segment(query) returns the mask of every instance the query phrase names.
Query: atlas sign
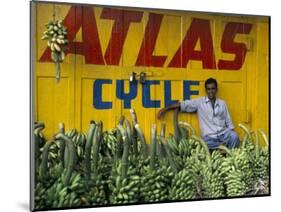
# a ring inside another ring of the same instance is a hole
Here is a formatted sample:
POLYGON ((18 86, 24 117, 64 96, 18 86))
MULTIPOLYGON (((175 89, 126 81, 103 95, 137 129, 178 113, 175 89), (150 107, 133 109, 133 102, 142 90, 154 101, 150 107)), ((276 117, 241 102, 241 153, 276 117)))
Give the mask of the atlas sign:
MULTIPOLYGON (((240 70, 244 63, 247 52, 247 47, 245 43, 235 41, 235 37, 239 34, 246 35, 250 34, 253 24, 236 22, 229 22, 225 24, 220 41, 220 48, 223 53, 227 53, 233 55, 232 59, 226 59, 216 58, 213 42, 210 19, 192 18, 190 25, 186 32, 183 34, 183 38, 179 46, 169 61, 167 61, 167 55, 157 55, 153 54, 156 43, 164 15, 155 13, 149 13, 147 22, 144 31, 144 35, 140 45, 139 51, 134 63, 137 66, 152 67, 175 68, 185 68, 190 61, 202 61, 202 69, 221 70, 240 70), (200 45, 200 50, 196 49, 197 41, 200 45)), ((118 66, 121 58, 124 44, 131 24, 141 22, 144 15, 144 11, 136 11, 114 8, 103 8, 99 19, 114 21, 109 41, 104 53, 102 52, 100 40, 103 37, 99 36, 94 10, 93 7, 85 6, 72 6, 69 10, 63 22, 68 30, 68 38, 69 42, 66 54, 76 54, 85 56, 85 64, 108 65, 118 66), (76 34, 82 27, 82 42, 75 41, 76 34)), ((48 46, 44 51, 39 60, 41 62, 51 62, 50 51, 48 46)))

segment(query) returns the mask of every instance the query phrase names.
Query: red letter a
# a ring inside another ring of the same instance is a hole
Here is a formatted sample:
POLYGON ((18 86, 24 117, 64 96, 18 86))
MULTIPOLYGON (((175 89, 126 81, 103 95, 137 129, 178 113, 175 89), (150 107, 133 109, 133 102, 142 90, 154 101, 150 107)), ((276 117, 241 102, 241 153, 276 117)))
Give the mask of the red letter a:
POLYGON ((190 27, 186 34, 182 44, 169 64, 169 67, 186 67, 190 59, 191 60, 201 60, 203 65, 203 69, 215 69, 216 67, 213 45, 212 37, 209 20, 199 19, 193 19, 190 27), (200 40, 201 51, 194 50, 198 39, 200 40))
MULTIPOLYGON (((63 22, 66 27, 68 31, 68 37, 69 43, 67 46, 66 54, 70 53, 84 55, 85 57, 85 62, 88 64, 104 64, 99 38, 97 30, 96 21, 95 19, 93 7, 83 6, 72 6, 69 11, 63 22), (75 42, 73 41, 80 27, 82 27, 82 36, 83 42, 75 42)), ((50 48, 46 48, 44 52, 39 61, 42 62, 51 62, 50 52, 51 54, 50 48)))

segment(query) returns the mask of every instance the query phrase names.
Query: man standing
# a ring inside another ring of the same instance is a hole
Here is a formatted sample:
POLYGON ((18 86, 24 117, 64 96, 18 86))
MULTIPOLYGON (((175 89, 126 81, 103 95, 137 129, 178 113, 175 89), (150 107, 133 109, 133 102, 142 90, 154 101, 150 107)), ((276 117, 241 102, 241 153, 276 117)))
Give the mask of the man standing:
POLYGON ((223 144, 229 148, 234 148, 240 146, 240 141, 238 136, 234 129, 230 115, 226 105, 224 101, 216 97, 217 89, 217 82, 214 78, 210 78, 205 81, 205 90, 208 96, 199 98, 192 100, 185 100, 162 109, 158 113, 158 119, 160 119, 167 111, 180 108, 180 112, 197 112, 201 133, 203 138, 207 144, 209 149, 216 149, 219 145, 223 144))

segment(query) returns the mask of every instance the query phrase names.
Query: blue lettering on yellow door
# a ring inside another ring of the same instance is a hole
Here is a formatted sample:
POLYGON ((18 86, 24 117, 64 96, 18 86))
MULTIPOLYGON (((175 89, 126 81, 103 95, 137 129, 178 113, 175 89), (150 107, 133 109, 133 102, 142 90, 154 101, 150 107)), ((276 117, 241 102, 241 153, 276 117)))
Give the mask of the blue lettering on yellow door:
POLYGON ((160 106, 160 101, 158 100, 151 100, 151 85, 159 85, 160 83, 160 81, 156 80, 150 80, 152 81, 146 80, 144 84, 142 84, 142 101, 143 107, 148 108, 159 108, 160 106))
POLYGON ((165 101, 165 107, 166 107, 178 102, 178 100, 172 100, 171 93, 171 81, 169 80, 165 80, 164 83, 164 91, 165 99, 164 97, 165 101))
MULTIPOLYGON (((119 99, 124 101, 124 108, 127 109, 131 108, 132 101, 137 97, 138 90, 138 86, 142 86, 142 106, 145 108, 160 108, 161 104, 160 100, 155 99, 151 100, 151 92, 155 91, 152 85, 156 86, 161 84, 159 80, 146 80, 144 84, 140 84, 136 81, 130 82, 129 87, 129 91, 125 94, 124 87, 124 80, 116 80, 116 97, 119 99)), ((94 81, 93 88, 93 104, 94 108, 99 109, 112 109, 112 103, 113 99, 110 101, 103 101, 102 98, 103 84, 112 84, 112 79, 98 79, 94 81)), ((191 90, 191 86, 198 86, 200 81, 183 80, 183 100, 189 100, 192 95, 199 95, 199 90, 191 90)), ((172 86, 170 80, 164 80, 164 103, 163 107, 169 106, 181 100, 172 99, 172 92, 172 86)))
POLYGON ((94 95, 93 102, 93 106, 97 109, 111 109, 112 107, 112 102, 106 102, 102 101, 102 85, 105 84, 112 84, 112 80, 108 79, 98 79, 94 81, 93 90, 93 97, 94 95))
POLYGON ((124 108, 131 108, 131 100, 134 99, 137 95, 137 81, 130 82, 129 87, 129 92, 127 93, 124 92, 124 80, 117 80, 116 85, 116 95, 118 99, 124 100, 124 108))
POLYGON ((183 84, 183 99, 186 100, 190 100, 190 96, 193 95, 199 95, 199 91, 197 90, 191 90, 191 86, 193 85, 197 85, 197 86, 199 85, 199 81, 191 81, 189 80, 185 81, 184 79, 183 84))

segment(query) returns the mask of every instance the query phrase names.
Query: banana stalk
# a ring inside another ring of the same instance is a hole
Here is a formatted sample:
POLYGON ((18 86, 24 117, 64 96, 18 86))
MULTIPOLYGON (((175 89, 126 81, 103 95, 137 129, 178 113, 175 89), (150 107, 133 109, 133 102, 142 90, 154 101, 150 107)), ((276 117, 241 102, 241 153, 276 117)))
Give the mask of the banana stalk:
POLYGON ((70 138, 65 135, 61 133, 58 133, 55 137, 56 140, 61 139, 63 139, 66 143, 66 148, 68 151, 69 156, 68 161, 66 168, 66 172, 64 180, 64 185, 67 186, 68 186, 73 172, 75 167, 77 158, 76 153, 75 147, 73 142, 70 138))
POLYGON ((168 160, 173 172, 176 173, 178 172, 178 169, 174 160, 170 149, 165 138, 164 138, 160 136, 160 140, 161 142, 164 146, 165 151, 168 158, 168 160))
POLYGON ((53 144, 54 140, 50 140, 46 142, 43 148, 42 159, 42 161, 40 169, 40 175, 42 179, 47 179, 48 175, 48 155, 50 146, 53 144))
POLYGON ((119 123, 117 126, 117 127, 119 130, 122 136, 123 144, 124 142, 123 149, 123 153, 121 163, 122 164, 121 169, 121 178, 122 180, 126 178, 127 176, 128 163, 129 147, 129 142, 127 132, 119 123))
POLYGON ((181 137, 180 132, 179 126, 178 124, 178 120, 179 108, 177 108, 176 110, 175 108, 173 120, 174 128, 174 133, 175 139, 177 143, 178 144, 181 137))
POLYGON ((94 135, 96 127, 96 125, 94 121, 91 121, 86 142, 85 151, 85 169, 86 177, 85 175, 86 181, 86 186, 88 189, 89 179, 90 181, 91 167, 91 155, 93 140, 94 135))
POLYGON ((135 127, 136 130, 139 138, 141 142, 141 150, 143 158, 147 158, 147 147, 145 138, 142 130, 139 125, 140 124, 136 124, 135 127))
MULTIPOLYGON (((65 160, 64 162, 65 156, 65 142, 62 138, 60 141, 59 139, 60 149, 60 160, 62 164, 63 167, 65 167, 65 160)), ((64 123, 59 123, 59 133, 65 134, 65 128, 64 123)))
POLYGON ((98 123, 96 128, 95 131, 93 138, 93 173, 95 177, 96 177, 98 173, 97 169, 98 165, 98 159, 100 143, 101 136, 102 130, 102 122, 98 123))
POLYGON ((157 150, 156 147, 157 149, 156 144, 156 126, 157 125, 153 124, 151 130, 151 153, 150 166, 151 170, 154 170, 155 169, 156 153, 157 150))

